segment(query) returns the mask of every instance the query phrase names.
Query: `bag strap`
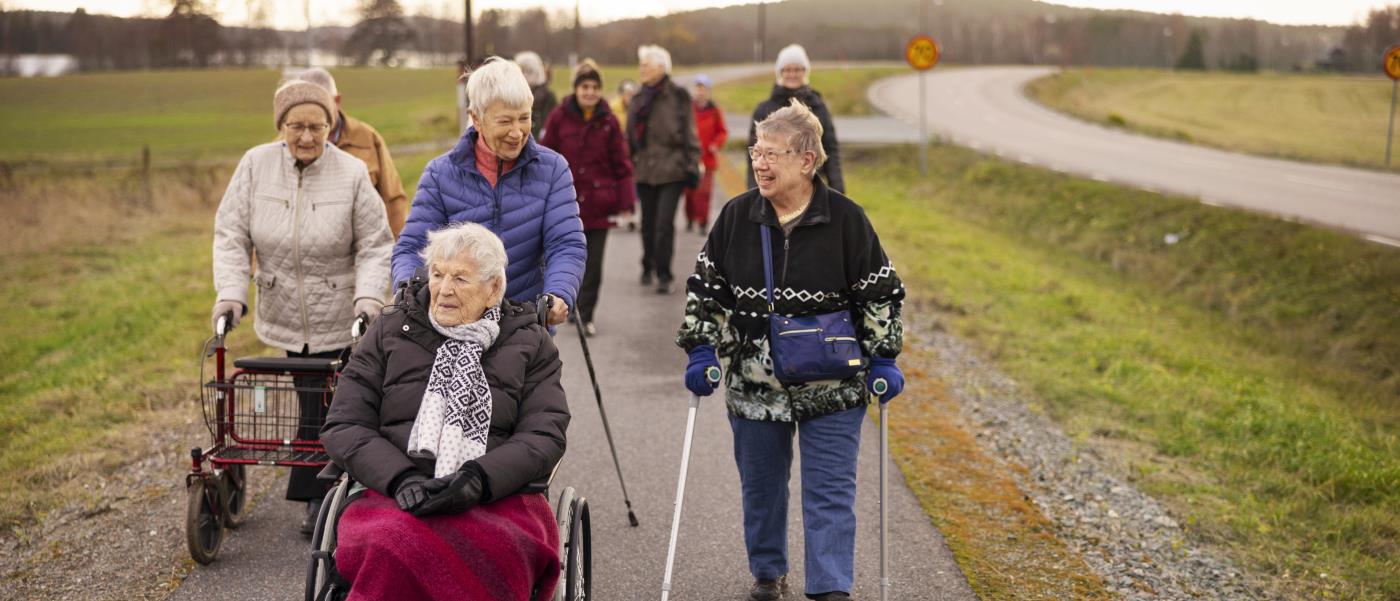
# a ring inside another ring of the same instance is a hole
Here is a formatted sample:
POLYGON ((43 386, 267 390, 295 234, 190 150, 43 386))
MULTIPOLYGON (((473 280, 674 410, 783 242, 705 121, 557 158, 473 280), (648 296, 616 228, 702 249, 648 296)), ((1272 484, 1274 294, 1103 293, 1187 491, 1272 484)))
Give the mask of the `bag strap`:
POLYGON ((774 295, 772 277, 772 255, 769 228, 765 223, 760 225, 766 294, 769 314, 772 315, 775 309, 774 295))

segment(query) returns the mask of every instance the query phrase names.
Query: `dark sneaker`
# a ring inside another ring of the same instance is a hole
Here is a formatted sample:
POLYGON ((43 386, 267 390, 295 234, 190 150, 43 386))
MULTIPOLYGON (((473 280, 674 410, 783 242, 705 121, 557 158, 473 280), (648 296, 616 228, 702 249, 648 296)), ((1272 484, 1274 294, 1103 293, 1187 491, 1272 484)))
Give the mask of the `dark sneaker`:
POLYGON ((652 275, 649 271, 644 271, 641 275, 640 280, 641 286, 648 286, 652 285, 653 281, 652 275))
POLYGON ((659 279, 655 290, 657 294, 661 294, 663 295, 672 293, 672 281, 669 277, 665 279, 659 279))
POLYGON ((748 601, 777 601, 786 593, 786 585, 785 576, 780 576, 779 578, 771 580, 763 579, 756 580, 751 589, 748 599, 748 601))
POLYGON ((809 597, 815 601, 850 601, 851 597, 847 593, 839 591, 835 591, 809 597))
POLYGON ((318 499, 307 502, 306 512, 299 528, 300 533, 308 537, 312 535, 317 518, 322 504, 322 500, 318 499))

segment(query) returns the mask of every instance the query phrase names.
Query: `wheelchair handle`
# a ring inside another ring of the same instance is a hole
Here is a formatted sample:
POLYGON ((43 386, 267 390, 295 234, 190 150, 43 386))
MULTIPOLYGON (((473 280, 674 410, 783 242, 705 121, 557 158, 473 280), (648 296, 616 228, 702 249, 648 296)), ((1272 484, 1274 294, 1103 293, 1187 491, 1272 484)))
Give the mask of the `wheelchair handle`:
POLYGON ((541 294, 536 299, 537 317, 541 325, 548 326, 548 318, 553 298, 550 294, 541 294))

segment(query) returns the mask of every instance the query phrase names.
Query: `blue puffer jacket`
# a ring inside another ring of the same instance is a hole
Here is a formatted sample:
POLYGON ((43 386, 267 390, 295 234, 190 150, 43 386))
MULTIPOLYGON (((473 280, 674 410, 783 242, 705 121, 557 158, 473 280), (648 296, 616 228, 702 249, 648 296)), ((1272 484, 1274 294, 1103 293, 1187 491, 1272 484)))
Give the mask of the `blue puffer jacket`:
POLYGON ((426 246, 428 233, 448 225, 470 221, 486 226, 503 240, 508 256, 506 297, 514 301, 532 300, 544 291, 559 297, 571 307, 575 306, 575 298, 585 266, 587 252, 571 172, 565 159, 554 151, 539 145, 530 136, 515 165, 501 176, 495 189, 477 168, 474 150, 478 133, 471 127, 452 151, 431 160, 425 167, 405 226, 392 254, 394 287, 411 278, 422 263, 419 253, 426 246))

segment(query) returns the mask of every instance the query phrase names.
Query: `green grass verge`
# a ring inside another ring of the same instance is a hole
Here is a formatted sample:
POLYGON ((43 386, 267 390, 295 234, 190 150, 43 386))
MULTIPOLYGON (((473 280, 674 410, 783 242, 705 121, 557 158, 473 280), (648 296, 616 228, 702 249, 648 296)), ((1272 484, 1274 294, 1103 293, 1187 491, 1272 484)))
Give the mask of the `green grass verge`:
POLYGON ((1188 141, 1229 150, 1279 157, 1385 169, 1384 154, 1392 82, 1382 77, 1358 77, 1329 75, 1198 73, 1132 69, 1069 70, 1034 81, 1028 87, 1029 95, 1044 104, 1084 119, 1151 135, 1188 141))
MULTIPOLYGON (((866 100, 866 90, 875 80, 909 72, 908 67, 884 67, 818 68, 813 70, 811 77, 811 87, 821 93, 833 115, 860 116, 875 114, 876 110, 866 100)), ((772 74, 764 74, 729 83, 717 85, 714 95, 716 104, 727 113, 751 114, 758 104, 770 96, 774 81, 772 74)))
POLYGON ((1304 599, 1330 593, 1359 599, 1390 599, 1400 595, 1400 394, 1394 369, 1400 329, 1400 251, 1327 231, 999 162, 963 149, 932 147, 929 178, 920 181, 905 149, 851 156, 851 193, 868 210, 913 294, 908 311, 940 311, 950 331, 974 341, 1082 443, 1101 448, 1148 492, 1164 500, 1204 539, 1226 546, 1241 562, 1304 599), (1163 235, 1188 231, 1179 243, 1167 245, 1163 235))

